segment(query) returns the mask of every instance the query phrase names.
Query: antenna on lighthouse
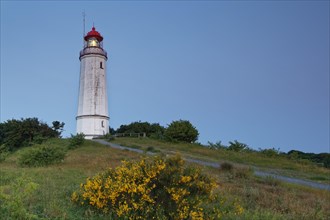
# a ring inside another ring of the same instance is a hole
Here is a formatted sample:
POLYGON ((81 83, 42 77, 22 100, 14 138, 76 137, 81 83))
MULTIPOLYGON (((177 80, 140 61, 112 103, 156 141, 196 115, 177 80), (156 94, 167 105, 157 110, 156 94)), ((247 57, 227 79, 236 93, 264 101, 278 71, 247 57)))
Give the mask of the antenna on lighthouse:
POLYGON ((83 46, 84 44, 85 30, 85 16, 86 18, 85 9, 82 13, 83 19, 83 46))

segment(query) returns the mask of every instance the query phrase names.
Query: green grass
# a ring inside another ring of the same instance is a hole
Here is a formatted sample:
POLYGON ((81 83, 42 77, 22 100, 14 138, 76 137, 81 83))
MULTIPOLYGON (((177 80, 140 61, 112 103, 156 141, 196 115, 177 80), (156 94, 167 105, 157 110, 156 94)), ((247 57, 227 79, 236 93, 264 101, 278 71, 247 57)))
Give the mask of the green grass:
POLYGON ((255 152, 235 152, 221 149, 217 150, 209 149, 198 144, 176 143, 172 143, 146 138, 117 138, 112 142, 126 146, 134 145, 140 149, 145 149, 151 146, 155 149, 167 154, 171 154, 179 152, 182 156, 192 158, 213 162, 228 162, 245 165, 258 167, 262 170, 270 171, 276 174, 286 175, 284 176, 299 178, 309 180, 316 180, 319 182, 330 184, 330 169, 324 168, 311 163, 300 163, 281 156, 271 157, 266 157, 265 155, 255 152))
MULTIPOLYGON (((217 190, 225 197, 229 199, 236 199, 246 209, 240 219, 327 219, 330 214, 330 192, 285 183, 269 178, 258 178, 253 175, 249 166, 255 165, 276 170, 287 170, 291 172, 298 172, 297 176, 305 176, 301 173, 307 172, 306 176, 314 176, 315 179, 323 181, 329 171, 315 166, 298 164, 282 159, 262 158, 255 155, 209 150, 198 145, 184 144, 172 144, 148 139, 126 138, 118 138, 114 142, 128 146, 136 145, 140 149, 169 154, 180 153, 183 157, 187 156, 216 162, 225 161, 232 163, 234 167, 228 171, 204 166, 204 171, 216 179, 218 186, 217 190), (285 167, 292 167, 292 169, 285 169, 285 167), (314 169, 315 173, 311 174, 314 169)), ((118 166, 122 160, 136 160, 148 155, 143 155, 124 150, 113 149, 87 140, 81 147, 68 151, 63 162, 45 167, 36 167, 28 168, 19 166, 17 162, 19 155, 27 149, 22 149, 8 156, 0 165, 0 195, 6 195, 7 199, 0 197, 0 219, 27 219, 27 215, 40 219, 109 219, 108 217, 90 210, 86 210, 73 204, 70 200, 71 193, 79 188, 80 184, 90 177, 109 168, 118 166), (26 186, 37 184, 36 189, 29 191, 26 186)), ((51 140, 48 144, 65 147, 69 144, 67 140, 51 140)), ((228 215, 223 219, 239 219, 238 217, 228 215)))
MULTIPOLYGON (((87 217, 89 219, 102 219, 103 217, 91 212, 86 213, 86 211, 74 205, 70 200, 71 193, 79 187, 80 183, 84 182, 88 176, 92 176, 99 172, 103 171, 110 167, 114 167, 120 164, 121 160, 139 159, 140 155, 129 152, 109 148, 87 140, 84 145, 74 150, 69 151, 66 157, 62 163, 46 167, 28 168, 20 167, 17 162, 17 159, 23 150, 24 151, 27 149, 22 149, 9 156, 4 162, 0 163, 0 187, 5 188, 5 192, 12 196, 11 200, 18 200, 11 193, 18 179, 28 180, 24 184, 31 182, 38 184, 37 188, 28 199, 23 198, 25 207, 28 212, 36 214, 39 218, 48 219, 82 219, 87 217)), ((0 219, 15 219, 20 218, 24 219, 24 217, 12 217, 11 213, 1 212, 0 219)), ((66 140, 60 141, 57 140, 60 145, 66 146, 66 140)))

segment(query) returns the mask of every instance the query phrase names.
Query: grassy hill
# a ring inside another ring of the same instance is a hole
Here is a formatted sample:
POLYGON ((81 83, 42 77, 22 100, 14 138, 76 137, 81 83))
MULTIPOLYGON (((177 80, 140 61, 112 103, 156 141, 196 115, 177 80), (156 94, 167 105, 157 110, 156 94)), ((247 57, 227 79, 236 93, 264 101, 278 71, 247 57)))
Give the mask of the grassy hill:
MULTIPOLYGON (((251 171, 251 165, 256 166, 292 176, 296 176, 308 179, 318 179, 329 183, 329 170, 307 163, 297 163, 281 158, 269 158, 254 154, 246 154, 217 150, 213 150, 194 144, 176 144, 163 142, 150 139, 124 138, 118 138, 114 142, 127 146, 154 152, 162 155, 179 153, 186 158, 193 158, 220 163, 225 161, 233 165, 232 169, 221 169, 209 167, 204 167, 204 171, 216 179, 218 186, 217 190, 225 197, 229 199, 236 199, 244 207, 244 212, 240 219, 327 219, 330 215, 330 192, 291 184, 287 184, 271 178, 263 178, 255 177, 251 171)), ((148 156, 124 150, 118 150, 90 141, 86 141, 81 147, 68 151, 66 157, 61 163, 44 167, 27 168, 19 166, 17 162, 19 157, 28 148, 23 148, 8 156, 4 161, 0 162, 0 202, 1 208, 0 219, 19 219, 23 216, 27 219, 108 219, 108 217, 91 210, 86 210, 73 204, 70 200, 71 193, 78 189, 80 184, 90 177, 110 167, 116 167, 124 160, 137 160, 144 156, 148 156)), ((53 139, 44 144, 67 148, 68 140, 62 139, 53 139)), ((236 219, 238 218, 228 215, 223 219, 236 219)))
POLYGON ((317 180, 317 181, 330 184, 330 169, 318 166, 307 160, 302 160, 294 161, 280 155, 275 155, 272 157, 268 157, 258 152, 238 152, 221 149, 216 150, 207 148, 198 144, 180 143, 170 143, 163 141, 156 140, 148 138, 124 138, 118 138, 111 142, 138 149, 160 152, 167 154, 174 154, 178 153, 187 158, 199 159, 204 161, 221 163, 226 162, 253 167, 257 167, 262 170, 270 171, 277 174, 309 180, 317 180))

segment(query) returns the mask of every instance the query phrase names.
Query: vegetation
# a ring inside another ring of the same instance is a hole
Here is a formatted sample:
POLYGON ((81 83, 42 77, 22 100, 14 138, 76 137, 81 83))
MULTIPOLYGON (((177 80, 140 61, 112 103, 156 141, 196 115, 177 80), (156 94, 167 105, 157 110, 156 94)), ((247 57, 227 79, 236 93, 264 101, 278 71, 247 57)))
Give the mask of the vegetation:
POLYGON ((214 150, 225 150, 239 152, 261 154, 259 155, 264 156, 272 158, 286 158, 295 162, 296 163, 300 163, 304 164, 313 163, 319 166, 322 166, 326 168, 330 168, 330 153, 322 153, 318 154, 310 153, 305 153, 300 151, 294 150, 289 151, 288 153, 280 152, 280 150, 275 148, 263 149, 259 148, 259 151, 255 150, 254 150, 247 145, 248 144, 240 143, 239 141, 235 140, 236 141, 230 141, 228 146, 222 144, 221 141, 215 142, 217 143, 208 142, 207 148, 214 150))
POLYGON ((236 140, 232 142, 231 140, 229 143, 228 150, 230 150, 238 152, 242 151, 247 150, 249 149, 247 144, 241 143, 236 140))
POLYGON ((0 185, 0 200, 1 204, 0 207, 0 211, 2 219, 38 219, 38 215, 31 213, 28 209, 28 203, 31 197, 36 190, 39 184, 32 182, 30 178, 19 177, 13 181, 11 185, 0 185))
POLYGON ((225 162, 220 164, 220 169, 223 171, 229 171, 233 170, 233 165, 232 164, 228 162, 225 162))
MULTIPOLYGON (((158 140, 175 141, 191 143, 196 142, 198 138, 198 130, 188 121, 181 120, 177 121, 173 121, 166 129, 157 123, 151 124, 147 122, 134 122, 128 125, 121 125, 117 130, 113 130, 114 133, 146 133, 148 137, 158 140)), ((296 162, 304 164, 311 162, 323 167, 330 168, 330 153, 322 153, 318 154, 310 153, 305 153, 300 151, 294 150, 289 151, 288 153, 280 152, 280 150, 275 148, 263 149, 259 148, 259 151, 250 148, 247 144, 235 140, 229 142, 228 145, 223 145, 221 141, 215 142, 217 143, 208 142, 207 148, 214 150, 225 150, 246 153, 258 153, 270 158, 287 158, 296 162)), ((113 142, 113 136, 105 138, 113 142)), ((131 144, 131 145, 136 147, 136 144, 131 144)))
MULTIPOLYGON (((146 133, 146 136, 158 140, 175 141, 182 142, 193 143, 197 141, 199 133, 197 129, 188 121, 182 120, 177 120, 179 121, 174 121, 166 128, 162 126, 157 123, 150 124, 149 122, 134 122, 127 125, 122 125, 116 130, 112 129, 112 134, 121 133, 127 134, 134 133, 146 133)), ((330 168, 330 153, 322 153, 318 154, 310 153, 305 153, 300 151, 294 150, 289 151, 288 153, 280 152, 280 150, 275 148, 263 149, 259 148, 259 151, 250 148, 247 144, 235 140, 229 142, 228 145, 223 145, 221 141, 215 142, 217 143, 208 142, 207 148, 215 150, 225 150, 238 152, 259 153, 271 158, 281 157, 285 157, 295 161, 299 163, 307 163, 311 162, 323 167, 330 168)), ((113 136, 111 135, 105 138, 113 142, 113 136)))
MULTIPOLYGON (((327 219, 330 214, 330 192, 326 190, 319 190, 282 182, 271 177, 257 177, 253 175, 254 166, 289 176, 315 180, 322 182, 329 183, 330 170, 321 166, 319 157, 312 154, 306 156, 315 157, 313 163, 306 159, 304 153, 294 152, 284 154, 273 148, 256 151, 237 141, 232 142, 236 147, 225 146, 220 142, 207 146, 182 142, 169 142, 153 138, 114 138, 114 142, 127 146, 132 146, 158 155, 158 157, 149 157, 146 153, 142 158, 139 154, 125 150, 113 149, 88 140, 84 140, 81 134, 65 139, 58 138, 64 123, 56 123, 51 127, 42 125, 29 127, 29 123, 23 119, 0 124, 1 147, 0 177, 0 219, 126 219, 141 216, 168 219, 311 219, 327 219), (164 157, 164 155, 172 155, 180 153, 185 158, 221 163, 221 167, 217 168, 186 164, 178 157, 164 157), (8 128, 18 131, 17 139, 21 144, 11 148, 9 135, 13 135, 8 128), (64 152, 65 157, 60 158, 58 152, 64 152), (25 126, 32 130, 19 131, 25 126), (103 198, 104 194, 110 197, 103 198), (156 206, 160 203, 161 207, 156 206)), ((36 123, 29 120, 31 125, 36 123)))
MULTIPOLYGON (((31 147, 21 149, 9 155, 0 165, 0 219, 106 219, 112 219, 106 214, 86 204, 82 206, 72 203, 71 198, 73 192, 77 191, 81 183, 87 183, 86 178, 95 176, 99 173, 103 174, 108 172, 109 166, 114 171, 124 166, 120 161, 125 160, 132 164, 139 164, 141 160, 141 155, 130 151, 113 149, 87 140, 80 147, 68 151, 63 162, 56 164, 51 164, 46 167, 21 167, 17 165, 20 154, 31 147)), ((229 203, 223 206, 224 209, 229 208, 229 212, 222 215, 222 219, 326 219, 330 214, 330 192, 287 184, 271 178, 259 178, 254 176, 250 168, 233 161, 235 152, 224 150, 228 154, 224 156, 233 167, 229 170, 223 170, 218 168, 206 167, 202 170, 201 175, 212 176, 217 185, 212 191, 218 195, 218 204, 226 198, 229 203), (245 211, 240 215, 235 215, 234 203, 241 206, 245 211)), ((181 149, 182 156, 187 156, 182 149, 192 149, 190 156, 196 156, 205 149, 213 154, 221 152, 208 149, 195 144, 171 143, 162 142, 146 138, 117 138, 116 141, 128 141, 142 147, 152 146, 161 150, 160 155, 166 150, 181 149)), ((69 145, 69 139, 51 139, 42 143, 51 146, 65 147, 69 145)), ((294 168, 297 173, 309 172, 307 166, 299 164, 294 168)), ((145 162, 151 166, 153 160, 146 157, 145 162)), ((320 173, 320 167, 314 167, 315 174, 320 173)), ((243 158, 252 153, 241 153, 243 158)), ((203 210, 214 206, 211 204, 203 208, 203 210)), ((247 160, 253 160, 252 156, 247 156, 247 160)), ((269 162, 275 159, 265 157, 269 162)), ((282 164, 283 160, 279 158, 278 164, 282 164)), ((183 166, 183 171, 191 165, 185 164, 189 166, 183 166)), ((204 156, 206 161, 209 156, 204 156)))
POLYGON ((126 161, 119 167, 107 171, 87 179, 86 183, 81 185, 80 191, 72 193, 72 201, 84 206, 94 208, 108 214, 115 219, 202 219, 205 217, 212 219, 216 219, 227 213, 232 213, 238 215, 242 214, 243 208, 234 201, 230 203, 223 198, 213 194, 212 191, 216 186, 216 182, 207 175, 203 174, 200 169, 193 167, 184 167, 184 161, 179 157, 173 157, 165 159, 157 157, 150 160, 143 159, 136 162, 130 162, 126 161))
POLYGON ((46 140, 50 138, 56 137, 60 137, 62 131, 65 124, 58 121, 54 121, 52 127, 50 127, 45 123, 40 121, 36 118, 28 118, 20 120, 13 119, 2 123, 0 123, 0 143, 2 151, 6 150, 13 151, 21 147, 27 146, 31 145, 35 143, 41 143, 46 140))
MULTIPOLYGON (((277 174, 281 174, 285 176, 294 177, 310 180, 316 180, 327 183, 330 183, 330 170, 322 167, 317 164, 304 160, 294 160, 289 158, 283 154, 276 154, 273 158, 258 151, 248 150, 237 152, 233 150, 229 150, 227 146, 223 146, 220 142, 221 148, 212 148, 198 144, 178 143, 169 142, 147 138, 117 138, 112 142, 126 146, 132 146, 144 150, 151 146, 156 150, 164 154, 173 154, 173 152, 179 153, 186 158, 199 159, 204 161, 217 163, 224 162, 229 162, 233 163, 259 167, 261 169, 269 170, 277 174)), ((219 143, 213 145, 219 145, 219 143)))
POLYGON ((83 133, 78 133, 80 134, 72 135, 71 133, 71 138, 69 140, 69 144, 68 148, 71 149, 72 149, 76 148, 80 146, 84 143, 85 139, 84 140, 85 136, 83 133))
POLYGON ((41 166, 45 166, 63 161, 65 156, 66 152, 63 148, 64 147, 54 146, 41 145, 39 146, 32 147, 25 149, 24 149, 23 153, 22 151, 19 158, 18 159, 18 163, 22 166, 36 167, 41 166))
POLYGON ((180 141, 190 143, 197 141, 199 133, 198 132, 198 131, 189 121, 185 120, 181 120, 177 121, 173 121, 168 127, 165 131, 165 136, 171 140, 180 141))
POLYGON ((318 154, 310 153, 305 153, 300 151, 294 150, 290 150, 286 155, 290 158, 297 161, 306 160, 311 161, 315 163, 323 165, 325 167, 330 168, 330 154, 328 153, 322 153, 318 154))
POLYGON ((165 129, 164 127, 157 123, 153 123, 151 124, 148 122, 133 122, 127 125, 121 125, 116 131, 116 133, 130 134, 131 133, 147 133, 145 134, 149 137, 158 138, 162 138, 164 133, 165 129))
POLYGON ((157 123, 150 124, 149 122, 134 122, 127 125, 122 125, 116 130, 111 130, 116 134, 128 134, 145 133, 147 137, 160 140, 180 141, 185 142, 191 143, 197 141, 199 134, 197 130, 189 121, 185 120, 177 120, 179 121, 174 121, 166 128, 157 123))

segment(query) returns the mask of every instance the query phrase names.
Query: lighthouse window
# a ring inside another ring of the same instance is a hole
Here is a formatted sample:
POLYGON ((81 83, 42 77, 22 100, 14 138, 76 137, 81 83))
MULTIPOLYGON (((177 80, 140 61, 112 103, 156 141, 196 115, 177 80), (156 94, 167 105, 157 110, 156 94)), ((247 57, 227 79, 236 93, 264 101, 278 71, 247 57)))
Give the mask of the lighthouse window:
POLYGON ((100 62, 100 68, 103 69, 103 64, 104 63, 100 62))
POLYGON ((88 41, 88 46, 91 47, 98 47, 99 45, 99 44, 98 40, 94 38, 90 38, 88 41))
POLYGON ((101 126, 104 127, 104 121, 101 121, 101 126))

